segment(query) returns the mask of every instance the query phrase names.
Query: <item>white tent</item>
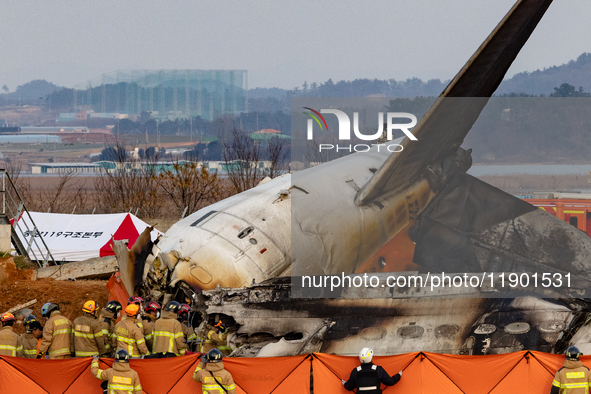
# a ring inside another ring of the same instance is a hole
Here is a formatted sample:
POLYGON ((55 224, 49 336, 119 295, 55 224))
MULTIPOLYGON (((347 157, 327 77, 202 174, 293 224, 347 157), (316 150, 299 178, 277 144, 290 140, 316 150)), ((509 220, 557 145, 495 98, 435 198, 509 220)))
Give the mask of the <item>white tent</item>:
MULTIPOLYGON (((79 261, 91 258, 106 256, 114 254, 110 246, 112 236, 117 240, 128 240, 130 248, 138 237, 149 225, 132 214, 127 213, 82 215, 30 212, 30 219, 25 212, 19 220, 16 232, 25 248, 29 249, 29 255, 32 260, 43 258, 45 249, 38 234, 35 238, 36 242, 31 242, 31 236, 34 232, 31 219, 35 224, 45 243, 56 261, 79 261)), ((160 233, 156 230, 151 235, 154 241, 160 233)))

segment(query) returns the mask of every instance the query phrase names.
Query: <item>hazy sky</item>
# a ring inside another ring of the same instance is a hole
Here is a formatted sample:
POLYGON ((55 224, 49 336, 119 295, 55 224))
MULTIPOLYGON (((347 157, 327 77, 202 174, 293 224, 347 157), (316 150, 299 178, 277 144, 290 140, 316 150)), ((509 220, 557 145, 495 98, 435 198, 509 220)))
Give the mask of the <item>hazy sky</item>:
MULTIPOLYGON (((362 78, 372 78, 401 80, 411 77, 449 79, 454 75, 513 4, 515 0, 390 0, 210 1, 108 1, 5 1, 0 3, 0 55, 0 85, 7 84, 12 91, 19 85, 34 79, 42 79, 70 87, 119 69, 245 69, 249 71, 249 87, 271 87, 292 88, 305 82, 362 78)), ((591 0, 560 0, 553 3, 507 75, 564 63, 591 49, 591 0)))

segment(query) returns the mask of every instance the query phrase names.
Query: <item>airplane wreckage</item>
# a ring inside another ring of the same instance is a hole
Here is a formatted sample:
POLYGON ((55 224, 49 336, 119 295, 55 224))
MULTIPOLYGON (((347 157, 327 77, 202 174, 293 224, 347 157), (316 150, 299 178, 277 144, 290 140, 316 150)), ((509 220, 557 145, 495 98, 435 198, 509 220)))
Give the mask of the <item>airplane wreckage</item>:
POLYGON ((591 352, 591 305, 586 301, 591 275, 591 238, 574 227, 465 173, 471 166, 470 152, 459 147, 518 53, 550 5, 552 0, 521 0, 517 2, 412 130, 418 141, 396 140, 387 143, 403 144, 403 152, 391 153, 384 149, 349 155, 293 174, 287 174, 202 209, 176 223, 153 245, 148 228, 130 250, 117 240, 114 247, 127 291, 152 299, 193 299, 193 325, 203 319, 222 319, 231 332, 230 342, 236 356, 278 356, 318 352, 352 355, 369 344, 377 354, 388 355, 421 350, 457 354, 495 354, 526 349, 560 353, 573 343, 584 352, 591 352), (384 290, 344 288, 334 293, 325 288, 306 293, 293 290, 302 275, 348 275, 354 277, 373 270, 383 284, 388 274, 405 275, 409 272, 381 272, 385 262, 378 252, 390 246, 402 234, 414 242, 413 262, 420 268, 414 273, 427 281, 430 273, 527 273, 572 274, 573 284, 551 289, 529 285, 517 292, 505 293, 487 285, 474 288, 440 288, 436 293, 416 284, 384 290))

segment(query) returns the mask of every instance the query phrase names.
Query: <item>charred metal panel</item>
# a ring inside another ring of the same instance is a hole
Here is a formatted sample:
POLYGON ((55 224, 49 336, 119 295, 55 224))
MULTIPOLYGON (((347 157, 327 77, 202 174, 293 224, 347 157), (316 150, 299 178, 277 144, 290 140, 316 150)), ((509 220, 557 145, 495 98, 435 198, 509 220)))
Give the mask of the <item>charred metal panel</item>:
POLYGON ((577 287, 589 288, 591 277, 591 238, 574 227, 539 209, 468 175, 462 174, 450 183, 413 225, 408 233, 416 244, 413 261, 426 270, 452 272, 497 272, 501 271, 524 272, 557 272, 570 273, 574 277, 588 282, 577 287))
POLYGON ((418 351, 426 351, 455 354, 493 354, 521 350, 561 351, 578 329, 581 321, 591 310, 586 302, 575 300, 542 299, 529 297, 507 299, 443 298, 436 297, 400 298, 299 299, 290 297, 290 284, 286 277, 241 289, 218 289, 204 292, 200 297, 206 312, 211 315, 231 317, 236 325, 229 330, 233 333, 234 355, 263 356, 281 356, 305 353, 312 350, 345 355, 355 355, 360 348, 370 346, 379 356, 418 351))

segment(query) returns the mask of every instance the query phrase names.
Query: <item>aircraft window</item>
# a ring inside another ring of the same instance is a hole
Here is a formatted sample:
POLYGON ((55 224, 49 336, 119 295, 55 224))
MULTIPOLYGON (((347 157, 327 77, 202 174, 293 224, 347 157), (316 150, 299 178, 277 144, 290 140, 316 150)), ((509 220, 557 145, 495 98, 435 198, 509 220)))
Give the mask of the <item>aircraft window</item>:
POLYGON ((368 340, 378 340, 383 338, 387 335, 387 331, 385 328, 381 327, 368 327, 363 329, 360 333, 360 335, 363 339, 368 340))
POLYGON ((246 228, 239 232, 238 237, 238 238, 242 239, 244 238, 254 231, 254 227, 252 226, 250 226, 246 228))
POLYGON ((406 339, 419 338, 424 334, 424 328, 421 326, 414 325, 410 325, 408 326, 404 326, 398 329, 398 335, 406 339))
POLYGON ((217 212, 218 211, 210 211, 204 215, 196 221, 189 226, 195 227, 193 226, 195 226, 210 216, 217 212))
POLYGON ((460 330, 459 326, 455 325, 448 324, 444 324, 437 327, 436 327, 434 332, 436 337, 441 338, 439 337, 450 339, 454 337, 458 334, 460 330))
POLYGON ((300 332, 291 332, 287 334, 284 337, 286 341, 290 341, 299 340, 303 339, 303 334, 300 332))
POLYGON ((578 217, 574 216, 571 216, 569 220, 569 223, 575 227, 578 227, 578 217))

